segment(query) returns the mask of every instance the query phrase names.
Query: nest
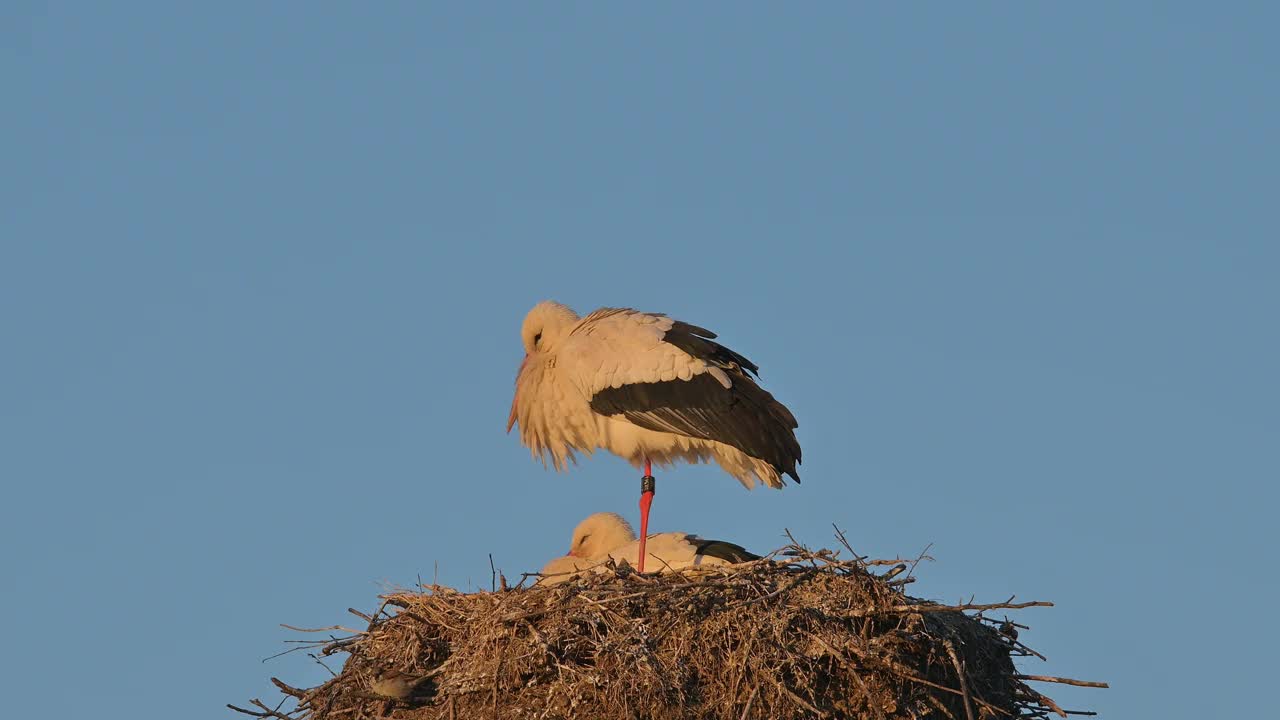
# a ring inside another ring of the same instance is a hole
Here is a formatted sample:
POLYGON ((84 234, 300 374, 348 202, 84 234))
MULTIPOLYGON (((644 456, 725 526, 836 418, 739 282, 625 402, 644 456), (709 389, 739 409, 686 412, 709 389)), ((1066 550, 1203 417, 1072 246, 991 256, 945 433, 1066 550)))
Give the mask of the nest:
POLYGON ((945 605, 905 595, 916 562, 880 561, 791 546, 765 559, 732 567, 640 576, 625 565, 552 586, 502 587, 490 592, 465 593, 439 586, 388 595, 372 617, 352 610, 368 622, 368 629, 303 644, 319 655, 349 655, 341 673, 314 689, 298 689, 272 678, 294 707, 287 712, 254 699, 256 710, 229 706, 245 714, 289 720, 358 720, 362 718, 642 718, 654 720, 704 718, 946 718, 957 720, 1066 716, 1061 707, 1026 683, 1029 679, 1097 686, 1104 684, 1017 674, 1013 659, 1037 654, 1018 639, 1018 623, 987 616, 991 611, 1050 605, 1046 602, 945 605))

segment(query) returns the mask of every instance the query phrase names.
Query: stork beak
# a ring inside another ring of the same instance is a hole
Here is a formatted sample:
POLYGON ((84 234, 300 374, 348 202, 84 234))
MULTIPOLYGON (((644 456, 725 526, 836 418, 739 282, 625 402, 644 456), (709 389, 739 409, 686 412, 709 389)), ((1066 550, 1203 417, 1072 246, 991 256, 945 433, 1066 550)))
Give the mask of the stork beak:
POLYGON ((526 353, 518 371, 516 379, 516 390, 514 394, 506 429, 508 435, 517 420, 517 416, 519 392, 519 379, 528 361, 528 354, 526 353))

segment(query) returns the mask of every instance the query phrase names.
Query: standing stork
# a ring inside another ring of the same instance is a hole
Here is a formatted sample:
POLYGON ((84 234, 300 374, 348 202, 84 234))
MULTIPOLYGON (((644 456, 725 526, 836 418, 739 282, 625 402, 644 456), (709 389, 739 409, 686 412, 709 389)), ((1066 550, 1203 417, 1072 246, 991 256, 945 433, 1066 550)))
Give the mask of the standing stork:
POLYGON ((602 308, 582 317, 563 304, 546 301, 535 306, 524 319, 521 334, 526 354, 518 372, 507 432, 518 422, 521 440, 535 456, 563 471, 578 451, 588 454, 602 448, 645 470, 641 481, 639 569, 643 573, 649 513, 656 486, 651 466, 670 467, 675 460, 716 463, 750 490, 758 483, 781 489, 784 474, 800 482, 796 469, 802 452, 793 430, 798 426, 793 414, 753 380, 759 368, 743 356, 714 341, 715 333, 659 314, 624 308, 602 308))

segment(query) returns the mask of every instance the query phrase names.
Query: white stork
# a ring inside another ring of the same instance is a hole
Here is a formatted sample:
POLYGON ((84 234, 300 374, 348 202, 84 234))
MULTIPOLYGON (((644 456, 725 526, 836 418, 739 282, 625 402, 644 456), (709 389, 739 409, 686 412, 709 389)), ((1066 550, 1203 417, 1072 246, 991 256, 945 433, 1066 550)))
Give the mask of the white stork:
MULTIPOLYGON (((542 584, 555 584, 568 579, 577 572, 599 568, 609 560, 619 563, 625 561, 635 567, 639 567, 640 545, 630 525, 620 516, 614 513, 596 513, 583 520, 574 530, 569 555, 549 561, 542 571, 542 584)), ((679 532, 668 532, 647 537, 647 558, 658 566, 660 571, 673 571, 686 568, 733 564, 755 560, 760 557, 735 544, 723 541, 707 540, 691 534, 679 532)))
MULTIPOLYGON (((791 412, 751 378, 759 368, 745 357, 714 341, 715 333, 659 314, 624 308, 602 308, 582 318, 565 305, 548 301, 537 304, 524 319, 521 334, 526 354, 519 371, 507 431, 519 421, 521 440, 535 456, 563 471, 568 461, 576 462, 575 451, 589 454, 600 447, 644 469, 641 499, 641 549, 645 545, 654 485, 651 464, 669 468, 674 461, 715 462, 749 489, 759 483, 781 489, 784 473, 799 482, 796 467, 802 456, 794 431, 798 424, 791 412)), ((645 552, 640 552, 639 570, 643 572, 645 552)))

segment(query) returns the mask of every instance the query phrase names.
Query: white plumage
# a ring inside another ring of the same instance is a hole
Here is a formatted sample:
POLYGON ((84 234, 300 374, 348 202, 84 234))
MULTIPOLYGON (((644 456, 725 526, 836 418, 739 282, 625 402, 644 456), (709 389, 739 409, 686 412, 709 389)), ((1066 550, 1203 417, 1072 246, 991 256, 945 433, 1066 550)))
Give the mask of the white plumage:
POLYGON ((582 318, 561 303, 542 302, 533 308, 523 322, 522 339, 527 354, 518 374, 507 431, 518 421, 521 440, 533 453, 562 471, 577 453, 605 449, 640 467, 647 460, 665 467, 676 461, 703 462, 714 461, 749 489, 758 483, 781 488, 784 473, 796 479, 801 450, 794 434, 795 416, 753 380, 757 367, 741 355, 713 341, 714 333, 661 315, 607 307, 582 318))
MULTIPOLYGON (((614 513, 596 513, 583 520, 574 530, 569 554, 549 561, 543 568, 541 584, 555 584, 566 580, 581 571, 602 571, 611 559, 616 565, 624 562, 638 568, 640 544, 630 525, 620 516, 614 513)), ((727 565, 759 558, 739 546, 722 541, 710 541, 688 533, 671 532, 651 535, 647 539, 646 558, 650 566, 662 573, 696 567, 727 565)))

